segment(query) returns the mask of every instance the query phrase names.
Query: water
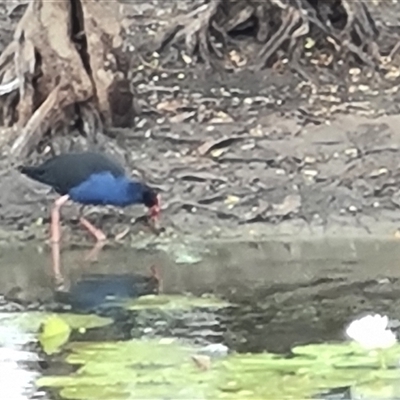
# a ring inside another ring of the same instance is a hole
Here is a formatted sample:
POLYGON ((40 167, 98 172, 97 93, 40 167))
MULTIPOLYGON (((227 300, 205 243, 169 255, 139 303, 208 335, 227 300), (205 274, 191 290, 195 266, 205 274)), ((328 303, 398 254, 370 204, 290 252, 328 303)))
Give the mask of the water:
MULTIPOLYGON (((344 339, 344 326, 366 310, 389 315, 391 319, 400 320, 400 247, 396 240, 322 240, 310 242, 218 243, 202 246, 164 247, 168 252, 121 249, 110 249, 102 252, 98 263, 92 265, 84 260, 86 250, 72 250, 62 253, 62 273, 64 280, 64 289, 75 293, 70 300, 79 295, 71 290, 88 281, 104 282, 119 296, 133 295, 126 288, 126 283, 138 276, 150 276, 150 266, 156 266, 162 278, 161 291, 168 294, 191 294, 200 296, 213 294, 230 302, 233 306, 217 310, 177 313, 172 319, 161 315, 156 318, 139 312, 119 313, 115 308, 97 309, 98 313, 118 318, 116 324, 109 328, 96 330, 88 337, 92 340, 117 340, 144 337, 179 337, 197 344, 222 343, 238 353, 270 351, 285 354, 296 344, 321 343, 344 339), (187 256, 196 253, 198 262, 182 264, 182 250, 187 256)), ((37 306, 49 304, 54 301, 55 286, 51 266, 50 254, 46 248, 25 246, 19 249, 2 249, 0 256, 0 294, 18 298, 23 307, 33 303, 37 306)), ((51 370, 40 365, 38 352, 32 335, 19 335, 15 331, 2 339, 1 370, 19 371, 8 379, 4 372, 1 376, 1 386, 10 391, 7 398, 49 398, 50 394, 36 391, 34 383, 38 376, 51 370)))

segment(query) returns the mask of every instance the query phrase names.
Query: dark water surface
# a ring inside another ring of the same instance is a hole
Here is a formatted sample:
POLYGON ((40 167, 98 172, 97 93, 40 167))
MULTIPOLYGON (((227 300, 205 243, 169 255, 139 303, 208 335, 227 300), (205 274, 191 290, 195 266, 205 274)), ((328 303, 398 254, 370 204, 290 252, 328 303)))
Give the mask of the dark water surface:
MULTIPOLYGON (((81 312, 94 309, 101 314, 111 315, 117 322, 110 328, 94 330, 90 340, 117 340, 144 336, 176 336, 198 344, 221 343, 238 352, 257 352, 266 351, 285 353, 295 344, 317 343, 344 339, 344 326, 361 313, 371 311, 389 315, 391 319, 400 320, 400 243, 395 240, 386 241, 372 240, 321 240, 310 242, 222 243, 184 247, 187 254, 204 248, 197 263, 176 263, 176 256, 166 252, 125 249, 111 249, 101 252, 98 264, 91 264, 83 260, 87 250, 69 250, 62 254, 62 272, 64 283, 62 296, 56 296, 49 251, 45 248, 24 246, 19 249, 2 249, 0 253, 0 293, 8 298, 16 297, 24 307, 52 304, 55 299, 71 303, 74 311, 81 312), (232 307, 211 311, 200 310, 176 313, 173 318, 164 318, 162 314, 158 318, 135 312, 127 313, 111 305, 106 307, 101 300, 110 294, 119 297, 135 296, 150 292, 153 288, 143 276, 150 276, 150 266, 156 266, 162 279, 161 291, 167 294, 182 294, 189 293, 199 296, 213 294, 230 302, 232 307)), ((40 374, 45 373, 34 345, 34 337, 13 332, 0 345, 0 371, 9 371, 0 373, 2 391, 8 399, 47 398, 48 394, 38 393, 34 387, 34 382, 40 374)), ((4 299, 3 304, 6 310, 9 304, 4 299)), ((3 323, 1 329, 7 329, 7 324, 3 323)))

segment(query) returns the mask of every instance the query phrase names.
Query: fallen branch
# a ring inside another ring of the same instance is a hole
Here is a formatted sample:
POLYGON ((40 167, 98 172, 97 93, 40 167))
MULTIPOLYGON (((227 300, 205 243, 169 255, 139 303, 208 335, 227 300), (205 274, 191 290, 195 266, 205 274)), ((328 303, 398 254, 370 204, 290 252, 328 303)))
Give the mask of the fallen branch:
POLYGON ((38 144, 40 137, 37 137, 39 133, 39 128, 44 126, 45 121, 51 122, 57 116, 58 118, 60 113, 56 107, 65 99, 65 93, 62 100, 60 98, 60 85, 58 85, 35 112, 33 114, 17 139, 15 141, 10 152, 18 158, 22 156, 26 155, 26 150, 33 147, 38 144))

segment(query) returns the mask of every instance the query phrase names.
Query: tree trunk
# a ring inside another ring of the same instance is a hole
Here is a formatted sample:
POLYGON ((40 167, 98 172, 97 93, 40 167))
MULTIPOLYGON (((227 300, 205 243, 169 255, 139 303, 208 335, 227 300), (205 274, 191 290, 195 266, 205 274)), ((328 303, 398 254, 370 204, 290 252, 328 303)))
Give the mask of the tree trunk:
POLYGON ((18 135, 12 137, 11 155, 18 159, 26 157, 37 145, 45 133, 54 127, 69 126, 72 120, 82 126, 86 135, 93 139, 97 133, 107 126, 127 127, 131 125, 135 112, 132 92, 128 79, 127 63, 123 61, 121 29, 118 3, 95 0, 60 0, 56 1, 32 0, 16 28, 13 40, 0 57, 0 100, 3 110, 3 122, 16 128, 18 135))

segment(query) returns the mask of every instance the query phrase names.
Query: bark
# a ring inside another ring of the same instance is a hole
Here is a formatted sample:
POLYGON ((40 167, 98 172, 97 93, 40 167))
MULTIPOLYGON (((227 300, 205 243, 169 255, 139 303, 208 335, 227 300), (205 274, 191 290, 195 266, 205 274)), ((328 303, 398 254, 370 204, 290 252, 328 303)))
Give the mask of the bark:
POLYGON ((132 91, 127 80, 127 63, 122 52, 122 42, 118 3, 95 0, 60 0, 56 1, 32 0, 16 28, 13 40, 0 56, 0 99, 3 109, 3 123, 14 127, 10 152, 14 158, 24 158, 38 145, 44 134, 61 127, 71 125, 71 120, 81 126, 86 136, 93 140, 106 127, 112 126, 125 127, 130 125, 135 114, 132 91))

